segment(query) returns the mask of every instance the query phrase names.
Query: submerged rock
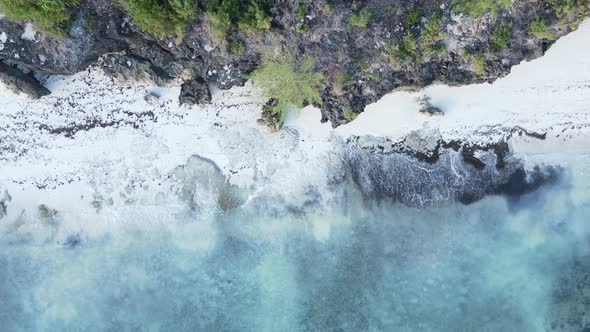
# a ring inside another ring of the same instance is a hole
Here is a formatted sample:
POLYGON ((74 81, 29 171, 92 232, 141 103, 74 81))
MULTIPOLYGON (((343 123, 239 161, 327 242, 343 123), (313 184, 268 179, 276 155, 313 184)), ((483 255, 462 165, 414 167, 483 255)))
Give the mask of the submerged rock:
POLYGON ((39 218, 43 219, 44 220, 50 220, 57 215, 57 211, 46 206, 46 205, 43 204, 38 207, 38 212, 39 218))
POLYGON ((217 165, 211 160, 195 155, 190 158, 185 165, 179 167, 173 171, 172 176, 178 180, 179 187, 177 193, 180 199, 187 202, 192 211, 200 211, 201 213, 214 215, 218 213, 227 213, 235 209, 243 204, 244 200, 238 188, 230 184, 227 179, 217 165))
POLYGON ((7 213, 5 204, 3 204, 5 203, 0 201, 0 219, 6 216, 7 213))
POLYGON ((440 108, 435 106, 431 104, 431 98, 427 96, 424 96, 420 98, 419 97, 418 101, 421 107, 419 111, 419 112, 427 115, 436 116, 440 116, 444 115, 444 113, 440 108))

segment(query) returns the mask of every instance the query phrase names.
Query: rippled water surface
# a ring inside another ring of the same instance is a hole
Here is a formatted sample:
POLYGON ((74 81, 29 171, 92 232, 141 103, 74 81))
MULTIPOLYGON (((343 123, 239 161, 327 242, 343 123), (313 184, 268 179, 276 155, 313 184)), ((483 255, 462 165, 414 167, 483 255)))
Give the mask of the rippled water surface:
POLYGON ((192 184, 183 189, 194 204, 171 206, 146 206, 136 203, 111 215, 108 231, 61 234, 60 215, 47 210, 35 221, 4 229, 0 246, 0 325, 3 331, 452 331, 579 331, 590 326, 590 256, 588 245, 590 206, 589 158, 581 158, 567 166, 558 182, 521 197, 489 196, 473 204, 450 203, 442 206, 415 208, 383 200, 363 199, 359 189, 348 182, 335 184, 327 192, 311 190, 295 203, 277 193, 260 199, 222 188, 214 174, 198 181, 188 169, 178 176, 192 184))

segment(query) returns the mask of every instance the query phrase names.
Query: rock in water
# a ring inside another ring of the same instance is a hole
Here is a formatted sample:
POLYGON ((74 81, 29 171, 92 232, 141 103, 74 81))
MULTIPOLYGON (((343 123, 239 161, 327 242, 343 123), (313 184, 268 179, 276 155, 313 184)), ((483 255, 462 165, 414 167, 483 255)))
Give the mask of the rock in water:
POLYGON ((4 217, 5 215, 6 217, 6 207, 4 203, 5 202, 0 201, 0 219, 4 217))
POLYGON ((207 82, 203 78, 199 77, 182 84, 180 93, 179 100, 181 104, 195 105, 200 104, 204 102, 210 102, 212 98, 207 82))
POLYGON ((32 97, 37 99, 50 94, 51 92, 36 79, 31 75, 27 74, 13 66, 10 66, 4 63, 0 62, 0 79, 8 88, 17 93, 24 93, 32 97))
POLYGON ((436 116, 440 116, 444 115, 444 112, 438 107, 434 106, 431 102, 431 98, 427 96, 422 97, 417 100, 421 107, 419 111, 419 112, 427 115, 436 116))

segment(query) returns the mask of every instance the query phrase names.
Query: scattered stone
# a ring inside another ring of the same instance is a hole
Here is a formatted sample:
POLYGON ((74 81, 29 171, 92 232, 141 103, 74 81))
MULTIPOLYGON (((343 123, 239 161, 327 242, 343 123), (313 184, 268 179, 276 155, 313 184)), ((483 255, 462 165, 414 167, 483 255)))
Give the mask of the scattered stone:
POLYGON ((206 102, 210 102, 212 98, 207 82, 203 78, 199 77, 182 84, 179 98, 180 104, 197 105, 206 102))

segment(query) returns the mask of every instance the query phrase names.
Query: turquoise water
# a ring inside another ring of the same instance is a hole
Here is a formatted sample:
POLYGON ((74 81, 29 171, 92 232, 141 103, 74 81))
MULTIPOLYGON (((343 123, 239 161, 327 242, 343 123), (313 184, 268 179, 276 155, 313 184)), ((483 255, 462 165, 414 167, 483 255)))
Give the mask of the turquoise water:
POLYGON ((200 207, 163 207, 160 215, 137 203, 114 219, 111 231, 100 235, 72 234, 65 240, 58 240, 59 218, 43 221, 38 227, 6 231, 0 241, 0 326, 2 331, 545 331, 580 331, 590 326, 590 261, 589 240, 590 192, 590 159, 582 158, 566 167, 559 181, 520 197, 490 196, 470 205, 455 203, 419 208, 363 196, 357 186, 347 182, 332 185, 329 200, 322 191, 313 191, 296 206, 279 198, 227 204, 210 218, 202 218, 200 207))

